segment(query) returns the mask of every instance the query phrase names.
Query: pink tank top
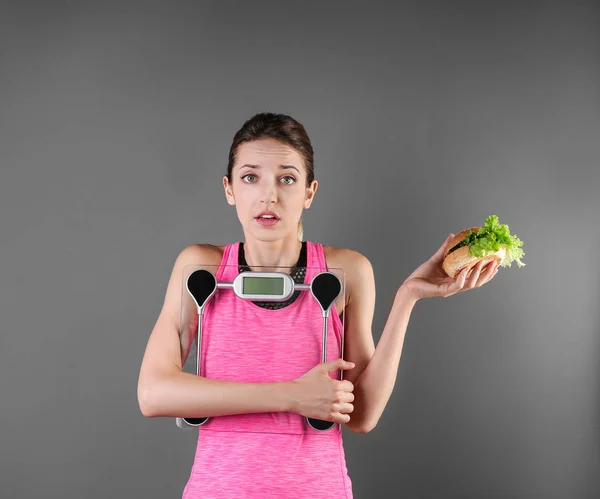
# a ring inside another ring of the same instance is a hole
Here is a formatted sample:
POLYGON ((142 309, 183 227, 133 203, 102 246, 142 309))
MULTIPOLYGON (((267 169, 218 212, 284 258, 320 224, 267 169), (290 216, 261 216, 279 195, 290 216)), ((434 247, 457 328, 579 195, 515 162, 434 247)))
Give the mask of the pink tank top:
MULTIPOLYGON (((229 415, 211 418, 199 428, 195 457, 188 481, 183 492, 183 499, 353 499, 352 483, 347 470, 340 424, 326 431, 314 430, 302 415, 289 412, 273 412, 229 415)), ((239 299, 232 290, 219 288, 204 308, 200 375, 210 378, 251 383, 295 380, 320 363, 323 328, 323 319, 320 306, 310 291, 302 291, 295 301, 281 309, 265 309, 248 300, 239 299)), ((328 319, 327 361, 340 358, 343 327, 334 303, 328 319)), ((218 282, 231 282, 238 274, 238 251, 240 242, 225 246, 222 261, 216 276, 218 282)), ((306 241, 307 259, 305 283, 309 283, 316 274, 327 269, 322 244, 306 241)), ((340 371, 329 376, 340 380, 340 371)))

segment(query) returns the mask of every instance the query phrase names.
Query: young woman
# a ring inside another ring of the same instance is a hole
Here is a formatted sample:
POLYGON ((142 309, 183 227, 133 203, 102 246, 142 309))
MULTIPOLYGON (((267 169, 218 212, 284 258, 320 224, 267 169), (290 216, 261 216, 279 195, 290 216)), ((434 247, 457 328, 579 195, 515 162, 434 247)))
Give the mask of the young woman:
POLYGON ((303 240, 301 218, 304 209, 309 209, 319 186, 314 178, 313 149, 304 127, 290 116, 263 112, 249 119, 236 134, 230 149, 228 170, 222 181, 228 204, 235 206, 246 240, 222 246, 196 244, 186 247, 177 257, 167 289, 164 304, 150 337, 141 366, 138 388, 139 407, 146 417, 215 417, 200 428, 194 464, 182 497, 187 498, 271 498, 352 499, 352 485, 347 471, 341 431, 307 431, 306 417, 341 423, 354 432, 367 433, 376 426, 394 387, 406 329, 412 309, 419 298, 444 297, 485 284, 496 274, 496 264, 478 264, 468 275, 464 271, 455 281, 447 276, 440 265, 451 233, 436 253, 411 274, 397 290, 393 306, 376 349, 371 332, 375 301, 374 271, 368 259, 358 252, 303 240), (203 335, 203 343, 213 341, 202 357, 202 377, 182 371, 191 334, 180 323, 183 268, 196 264, 222 266, 217 280, 231 279, 241 271, 267 271, 288 266, 296 283, 310 282, 310 268, 343 268, 346 278, 346 293, 338 298, 328 320, 333 341, 328 342, 328 361, 298 375, 298 367, 314 357, 314 351, 307 352, 306 332, 293 325, 302 300, 299 290, 285 302, 253 302, 232 299, 227 315, 248 323, 244 335, 236 336, 231 327, 217 321, 203 335), (271 364, 277 359, 278 380, 254 375, 267 353, 271 364), (251 331, 262 321, 277 321, 278 338, 265 338, 251 331), (345 361, 338 357, 343 333, 345 361), (343 369, 343 381, 331 376, 343 369), (344 313, 345 331, 339 316, 344 313))

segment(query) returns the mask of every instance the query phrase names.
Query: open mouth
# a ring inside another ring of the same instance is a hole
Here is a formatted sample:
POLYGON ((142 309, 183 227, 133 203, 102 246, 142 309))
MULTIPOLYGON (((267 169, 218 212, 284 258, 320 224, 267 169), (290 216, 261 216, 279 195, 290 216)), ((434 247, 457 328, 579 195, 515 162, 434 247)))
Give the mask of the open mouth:
POLYGON ((272 226, 276 224, 279 220, 279 219, 273 216, 259 216, 261 217, 256 217, 255 219, 260 225, 265 226, 272 226))

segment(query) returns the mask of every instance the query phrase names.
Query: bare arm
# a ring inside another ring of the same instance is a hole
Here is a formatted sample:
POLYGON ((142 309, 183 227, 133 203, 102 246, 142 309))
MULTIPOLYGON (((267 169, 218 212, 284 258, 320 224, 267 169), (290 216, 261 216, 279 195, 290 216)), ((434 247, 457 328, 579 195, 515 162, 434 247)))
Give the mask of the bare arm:
POLYGON ((375 349, 372 332, 372 323, 374 312, 376 291, 373 268, 368 259, 357 252, 345 252, 346 258, 344 265, 347 270, 349 299, 345 309, 345 333, 346 337, 345 358, 355 363, 357 367, 346 374, 344 378, 354 383, 354 407, 348 427, 357 433, 367 433, 374 429, 383 413, 393 391, 395 384, 405 336, 410 316, 416 302, 402 287, 397 293, 392 308, 379 342, 375 349))
POLYGON ((158 377, 150 390, 140 400, 140 408, 143 414, 148 417, 210 417, 234 414, 290 411, 292 403, 288 388, 288 382, 259 383, 249 383, 226 381, 206 378, 183 372, 158 377))
POLYGON ((192 326, 181 326, 182 292, 183 269, 186 265, 210 262, 211 250, 203 245, 195 245, 185 248, 177 258, 168 285, 163 307, 149 339, 141 366, 137 391, 139 407, 145 417, 211 417, 230 414, 291 411, 295 403, 291 395, 293 382, 249 383, 216 380, 198 376, 181 371, 188 353, 194 326, 193 320, 189 321, 192 326))
POLYGON ((350 422, 363 427, 367 433, 376 426, 390 398, 394 388, 408 323, 416 301, 401 288, 396 294, 392 309, 374 353, 367 365, 355 382, 355 398, 360 401, 355 407, 356 414, 350 422))

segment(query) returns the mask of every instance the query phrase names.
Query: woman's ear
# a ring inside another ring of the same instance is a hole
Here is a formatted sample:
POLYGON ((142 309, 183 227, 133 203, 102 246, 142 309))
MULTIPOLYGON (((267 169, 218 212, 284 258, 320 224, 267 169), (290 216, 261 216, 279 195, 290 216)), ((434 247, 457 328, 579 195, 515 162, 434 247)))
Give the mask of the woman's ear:
POLYGON ((229 205, 234 206, 235 204, 235 197, 234 199, 232 188, 230 184, 229 185, 228 177, 224 175, 223 180, 223 185, 227 201, 229 205))
POLYGON ((314 196, 318 188, 318 182, 314 179, 309 188, 307 188, 307 189, 305 197, 304 206, 305 209, 309 209, 312 202, 314 198, 314 196))

